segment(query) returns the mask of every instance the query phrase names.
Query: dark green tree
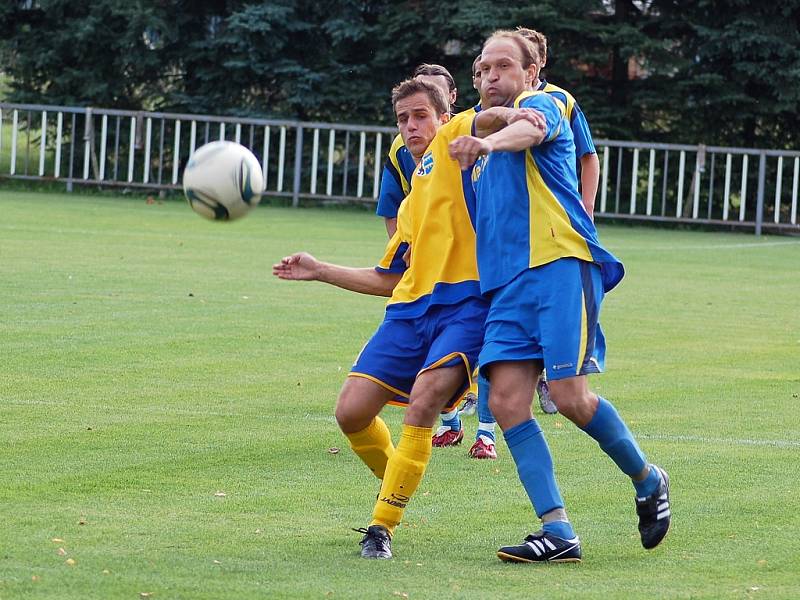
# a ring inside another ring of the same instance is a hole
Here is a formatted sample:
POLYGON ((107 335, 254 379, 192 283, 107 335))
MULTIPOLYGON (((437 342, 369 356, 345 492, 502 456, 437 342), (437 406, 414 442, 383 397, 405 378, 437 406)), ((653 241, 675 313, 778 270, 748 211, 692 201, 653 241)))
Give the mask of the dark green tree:
POLYGON ((261 116, 343 122, 392 123, 389 91, 420 62, 440 62, 454 73, 460 92, 460 107, 469 106, 478 99, 471 87, 470 66, 485 37, 495 29, 525 26, 543 31, 550 39, 546 78, 574 92, 597 137, 755 146, 797 147, 799 138, 794 111, 800 102, 800 0, 761 4, 748 0, 545 0, 529 4, 488 3, 483 0, 465 0, 444 8, 418 0, 249 0, 97 0, 89 4, 65 0, 9 1, 0 4, 0 68, 10 79, 9 99, 16 101, 261 116))
POLYGON ((39 102, 72 105, 110 106, 120 108, 140 108, 155 105, 164 92, 161 86, 161 63, 155 40, 147 37, 165 28, 163 17, 152 7, 153 2, 106 0, 84 3, 67 0, 42 0, 34 3, 6 3, 0 15, 0 32, 5 41, 6 71, 11 77, 11 99, 22 102, 39 102))

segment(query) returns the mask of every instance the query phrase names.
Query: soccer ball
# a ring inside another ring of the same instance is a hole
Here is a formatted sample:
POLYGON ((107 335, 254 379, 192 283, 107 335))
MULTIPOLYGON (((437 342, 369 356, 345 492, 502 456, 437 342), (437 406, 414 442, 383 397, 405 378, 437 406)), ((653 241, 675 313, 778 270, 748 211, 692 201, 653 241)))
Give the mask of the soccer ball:
POLYGON ((195 212, 208 219, 215 220, 234 220, 243 216, 260 201, 264 186, 264 182, 261 167, 255 156, 245 147, 237 143, 229 141, 215 141, 198 148, 190 159, 183 173, 183 187, 188 203, 195 212))

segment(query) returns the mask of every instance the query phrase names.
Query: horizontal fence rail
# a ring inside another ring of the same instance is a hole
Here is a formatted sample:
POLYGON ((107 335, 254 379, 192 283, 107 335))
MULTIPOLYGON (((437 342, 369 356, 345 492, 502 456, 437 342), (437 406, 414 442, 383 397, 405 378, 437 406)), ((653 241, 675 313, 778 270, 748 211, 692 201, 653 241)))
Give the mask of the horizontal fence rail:
MULTIPOLYGON (((180 190, 183 167, 197 148, 213 140, 233 140, 250 148, 262 164, 267 196, 286 197, 296 206, 303 200, 343 203, 374 203, 378 196, 383 165, 397 130, 389 127, 90 108, 0 103, 0 177, 64 182, 70 191, 74 185, 111 186, 157 190, 180 190)), ((595 140, 600 164, 600 179, 594 212, 598 217, 732 226, 752 229, 759 235, 763 229, 798 234, 798 190, 800 182, 800 152, 742 148, 595 140)))

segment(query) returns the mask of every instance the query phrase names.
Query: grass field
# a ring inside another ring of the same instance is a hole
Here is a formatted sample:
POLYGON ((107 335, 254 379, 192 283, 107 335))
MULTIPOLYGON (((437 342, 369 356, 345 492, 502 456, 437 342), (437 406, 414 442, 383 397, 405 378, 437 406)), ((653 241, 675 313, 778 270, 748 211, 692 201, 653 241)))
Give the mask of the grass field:
MULTIPOLYGON (((380 222, 364 211, 262 208, 239 223, 204 222, 179 201, 146 204, 145 200, 0 191, 0 477, 0 598, 189 598, 800 598, 800 398, 800 239, 603 226, 600 235, 627 265, 627 278, 605 301, 603 321, 609 348, 606 374, 594 378, 593 385, 618 406, 651 459, 667 468, 673 480, 674 527, 663 545, 650 553, 641 549, 636 531, 632 487, 590 439, 561 417, 541 415, 570 514, 585 548, 581 565, 532 566, 501 564, 493 554, 499 545, 516 542, 537 526, 503 442, 496 463, 469 460, 465 448, 435 450, 429 470, 394 539, 394 561, 364 561, 358 557, 358 535, 349 529, 367 525, 378 484, 347 447, 331 415, 337 392, 355 355, 382 317, 383 301, 319 285, 273 280, 270 265, 289 251, 304 249, 332 261, 367 267, 381 255, 385 236, 380 222)), ((388 408, 387 421, 396 435, 402 412, 388 408)), ((466 419, 468 437, 475 433, 475 417, 466 419)))

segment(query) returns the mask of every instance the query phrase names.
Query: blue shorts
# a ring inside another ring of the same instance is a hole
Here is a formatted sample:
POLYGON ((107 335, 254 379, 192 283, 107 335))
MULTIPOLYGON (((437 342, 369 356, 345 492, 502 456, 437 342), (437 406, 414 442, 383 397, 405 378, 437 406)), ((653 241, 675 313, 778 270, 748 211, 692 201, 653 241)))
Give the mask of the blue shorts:
POLYGON ((528 269, 492 294, 484 341, 479 360, 482 369, 496 361, 543 360, 547 380, 551 381, 575 376, 601 372, 605 353, 605 341, 598 323, 599 312, 603 297, 601 270, 596 264, 573 258, 563 258, 538 267, 528 269))
POLYGON ((456 305, 434 305, 421 317, 410 319, 385 319, 361 351, 349 375, 368 379, 397 394, 390 404, 406 406, 415 379, 423 371, 436 368, 464 365, 464 381, 461 387, 447 403, 446 408, 450 409, 457 404, 471 383, 471 375, 477 363, 477 358, 482 346, 485 320, 488 306, 484 299, 470 298, 456 305))

